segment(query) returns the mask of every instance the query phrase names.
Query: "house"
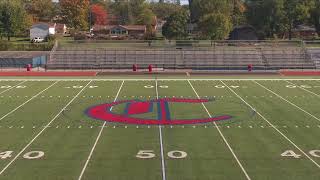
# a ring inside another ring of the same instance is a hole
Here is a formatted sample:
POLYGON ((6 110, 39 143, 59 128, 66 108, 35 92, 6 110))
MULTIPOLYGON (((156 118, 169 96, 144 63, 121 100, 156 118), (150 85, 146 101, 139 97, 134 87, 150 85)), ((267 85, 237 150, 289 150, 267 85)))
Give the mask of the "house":
POLYGON ((242 25, 244 26, 237 26, 231 31, 229 35, 229 39, 227 40, 257 40, 259 39, 256 31, 252 26, 246 25, 242 25))
POLYGON ((30 29, 30 39, 34 39, 36 37, 45 38, 50 35, 61 34, 63 35, 67 33, 67 28, 65 24, 55 23, 35 23, 30 29))
POLYGON ((56 24, 39 23, 35 24, 30 28, 30 39, 35 39, 33 38, 39 37, 44 39, 50 35, 54 35, 55 34, 55 30, 56 24))
POLYGON ((93 33, 98 35, 99 34, 110 35, 108 36, 114 37, 127 36, 132 37, 139 38, 143 37, 146 33, 146 26, 144 25, 95 25, 93 28, 93 33))
POLYGON ((311 39, 312 39, 317 35, 317 31, 316 31, 315 27, 302 24, 303 25, 299 25, 295 27, 292 31, 293 34, 292 34, 294 38, 311 39))
POLYGON ((57 23, 56 25, 55 32, 58 34, 62 34, 63 35, 67 33, 67 26, 64 24, 57 23))

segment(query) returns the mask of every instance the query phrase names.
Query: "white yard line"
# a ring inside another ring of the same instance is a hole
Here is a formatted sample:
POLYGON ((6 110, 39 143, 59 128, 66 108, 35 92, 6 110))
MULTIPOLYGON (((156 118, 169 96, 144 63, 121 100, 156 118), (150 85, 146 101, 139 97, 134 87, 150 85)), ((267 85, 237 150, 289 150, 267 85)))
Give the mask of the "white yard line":
MULTIPOLYGON (((223 134, 216 122, 214 122, 214 124, 223 140, 227 146, 230 151, 237 162, 239 166, 244 174, 246 176, 247 180, 251 180, 250 176, 248 174, 240 161, 233 150, 223 134)), ((188 81, 188 82, 191 87, 196 95, 199 100, 200 98, 200 97, 195 89, 189 80, 188 81)), ((212 116, 204 104, 205 103, 201 103, 203 107, 207 113, 210 118, 212 118, 212 116)))
MULTIPOLYGON (((80 174, 78 178, 78 180, 81 180, 86 169, 88 165, 97 144, 102 134, 104 128, 107 122, 105 121, 101 127, 101 128, 98 135, 90 152, 80 174)), ((118 91, 115 97, 114 102, 116 101, 119 95, 125 81, 122 81, 122 82, 118 91)), ((112 110, 113 107, 112 106, 110 110, 112 110)))
POLYGON ((255 81, 252 82, 254 82, 263 88, 275 95, 289 104, 295 107, 305 113, 317 120, 320 121, 320 119, 312 114, 303 109, 295 104, 284 98, 278 94, 271 90, 259 83, 255 81))
POLYGON ((14 86, 12 86, 12 87, 5 90, 1 92, 0 91, 0 95, 18 86, 27 81, 23 81, 19 83, 14 86))
POLYGON ((77 95, 72 98, 53 118, 47 125, 45 125, 43 129, 27 144, 12 160, 0 171, 0 175, 2 175, 9 166, 26 150, 41 134, 49 127, 52 122, 56 120, 65 109, 81 94, 92 81, 90 81, 79 91, 77 95))
MULTIPOLYGON (((222 78, 199 78, 189 79, 181 78, 183 79, 169 78, 162 78, 164 79, 159 79, 157 80, 166 81, 188 81, 186 80, 195 81, 221 81, 219 80, 228 81, 253 81, 251 80, 260 81, 283 81, 287 80, 294 81, 302 81, 300 80, 307 81, 320 81, 320 79, 275 79, 265 78, 267 79, 245 78, 234 79, 222 78)), ((0 79, 0 81, 91 81, 89 80, 96 81, 153 81, 155 80, 151 78, 135 79, 129 79, 125 78, 121 79, 78 79, 60 79, 56 78, 54 79, 0 79)))
POLYGON ((44 92, 53 86, 60 81, 57 81, 55 82, 48 87, 38 93, 30 98, 30 99, 26 101, 11 111, 6 114, 0 118, 0 122, 2 120, 17 110, 32 100, 37 97, 44 92))
POLYGON ((320 95, 309 90, 300 86, 295 84, 291 82, 286 80, 286 82, 292 85, 296 86, 301 89, 314 95, 318 97, 320 97, 320 95))
MULTIPOLYGON (((159 135, 160 147, 161 159, 162 175, 162 180, 166 180, 166 173, 165 166, 164 153, 163 142, 162 131, 162 127, 161 125, 157 126, 159 127, 159 135)), ((158 87, 158 83, 157 78, 155 81, 156 85, 154 86, 156 86, 155 91, 156 89, 156 98, 159 99, 158 87)))
POLYGON ((303 154, 312 162, 319 168, 320 168, 320 165, 315 161, 306 153, 297 145, 284 134, 277 128, 267 119, 259 112, 239 95, 232 89, 226 84, 222 81, 220 82, 222 83, 234 94, 241 100, 249 107, 254 111, 264 120, 274 129, 283 137, 289 142, 297 149, 303 154))

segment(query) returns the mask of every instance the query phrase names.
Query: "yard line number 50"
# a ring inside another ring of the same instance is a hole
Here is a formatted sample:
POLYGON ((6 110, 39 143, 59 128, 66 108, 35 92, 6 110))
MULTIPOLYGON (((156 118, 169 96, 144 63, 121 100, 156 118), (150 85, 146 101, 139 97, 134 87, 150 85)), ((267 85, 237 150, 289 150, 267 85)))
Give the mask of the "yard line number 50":
MULTIPOLYGON (((156 157, 156 155, 153 150, 141 150, 136 154, 136 158, 143 159, 151 159, 156 157)), ((168 152, 167 155, 169 158, 174 159, 183 159, 187 157, 187 153, 183 151, 175 150, 168 152)))

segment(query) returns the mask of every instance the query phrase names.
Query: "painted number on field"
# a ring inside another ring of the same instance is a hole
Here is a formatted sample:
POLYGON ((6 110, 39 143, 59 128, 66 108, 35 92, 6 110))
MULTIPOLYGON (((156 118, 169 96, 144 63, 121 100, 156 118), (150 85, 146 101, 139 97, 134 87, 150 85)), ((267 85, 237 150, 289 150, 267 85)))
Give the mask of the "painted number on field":
MULTIPOLYGON (((231 86, 227 86, 234 89, 241 88, 248 88, 245 86, 240 86, 242 87, 234 85, 229 85, 231 86)), ((216 85, 213 87, 220 89, 228 88, 226 86, 222 85, 216 85)))
MULTIPOLYGON (((296 158, 296 159, 301 157, 303 155, 295 153, 293 150, 287 150, 281 154, 282 157, 295 158, 296 158)), ((320 150, 313 150, 309 151, 309 154, 314 157, 320 158, 320 150)))
MULTIPOLYGON (((141 150, 137 153, 136 157, 140 159, 151 159, 156 157, 156 155, 153 150, 141 150)), ((175 150, 173 151, 171 151, 167 153, 167 155, 169 158, 176 159, 182 159, 187 157, 187 153, 183 151, 175 150)))
POLYGON ((136 157, 142 159, 150 159, 156 157, 156 156, 153 151, 154 150, 141 150, 137 153, 136 157))
MULTIPOLYGON (((24 159, 30 159, 28 160, 38 159, 44 156, 44 152, 42 151, 32 151, 25 153, 23 156, 24 159)), ((11 158, 13 155, 12 156, 13 152, 14 151, 3 151, 5 152, 0 152, 0 159, 4 159, 11 158)))
POLYGON ((286 85, 286 87, 291 89, 298 88, 310 89, 311 88, 319 88, 320 86, 316 86, 304 85, 298 85, 300 86, 294 85, 286 85))
MULTIPOLYGON (((156 86, 151 85, 147 85, 145 86, 144 87, 144 88, 151 89, 155 87, 156 86)), ((165 89, 170 87, 166 85, 165 85, 161 85, 157 87, 161 88, 165 89)))
MULTIPOLYGON (((0 89, 6 89, 13 88, 13 86, 7 85, 2 85, 1 87, 0 85, 0 89)), ((19 85, 21 86, 15 86, 15 88, 20 89, 26 88, 28 86, 19 85)))
POLYGON ((168 152, 167 156, 168 154, 168 158, 169 157, 173 159, 182 159, 187 157, 187 153, 183 151, 180 151, 177 150, 173 151, 168 152))
MULTIPOLYGON (((85 86, 80 85, 76 85, 74 86, 66 87, 64 88, 70 89, 71 88, 76 89, 80 89, 84 87, 85 86)), ((88 86, 89 89, 98 88, 98 86, 88 86)))
POLYGON ((38 159, 44 156, 44 152, 40 151, 32 151, 30 152, 29 152, 23 155, 23 158, 28 159, 38 159))

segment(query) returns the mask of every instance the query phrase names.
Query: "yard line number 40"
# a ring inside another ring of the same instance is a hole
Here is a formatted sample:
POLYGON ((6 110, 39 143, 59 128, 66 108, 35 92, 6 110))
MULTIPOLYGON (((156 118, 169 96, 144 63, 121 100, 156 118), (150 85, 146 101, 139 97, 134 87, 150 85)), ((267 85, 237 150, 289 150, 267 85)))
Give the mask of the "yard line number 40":
MULTIPOLYGON (((44 152, 42 151, 32 151, 25 153, 23 156, 24 159, 28 159, 30 160, 42 158, 44 156, 44 152)), ((0 152, 0 159, 4 159, 11 158, 13 153, 13 151, 2 151, 4 152, 0 152)))
MULTIPOLYGON (((292 150, 287 150, 281 154, 282 157, 295 158, 296 158, 296 159, 301 157, 302 155, 296 153, 292 150)), ((320 158, 320 150, 312 150, 308 152, 310 153, 309 154, 314 157, 320 158)))

